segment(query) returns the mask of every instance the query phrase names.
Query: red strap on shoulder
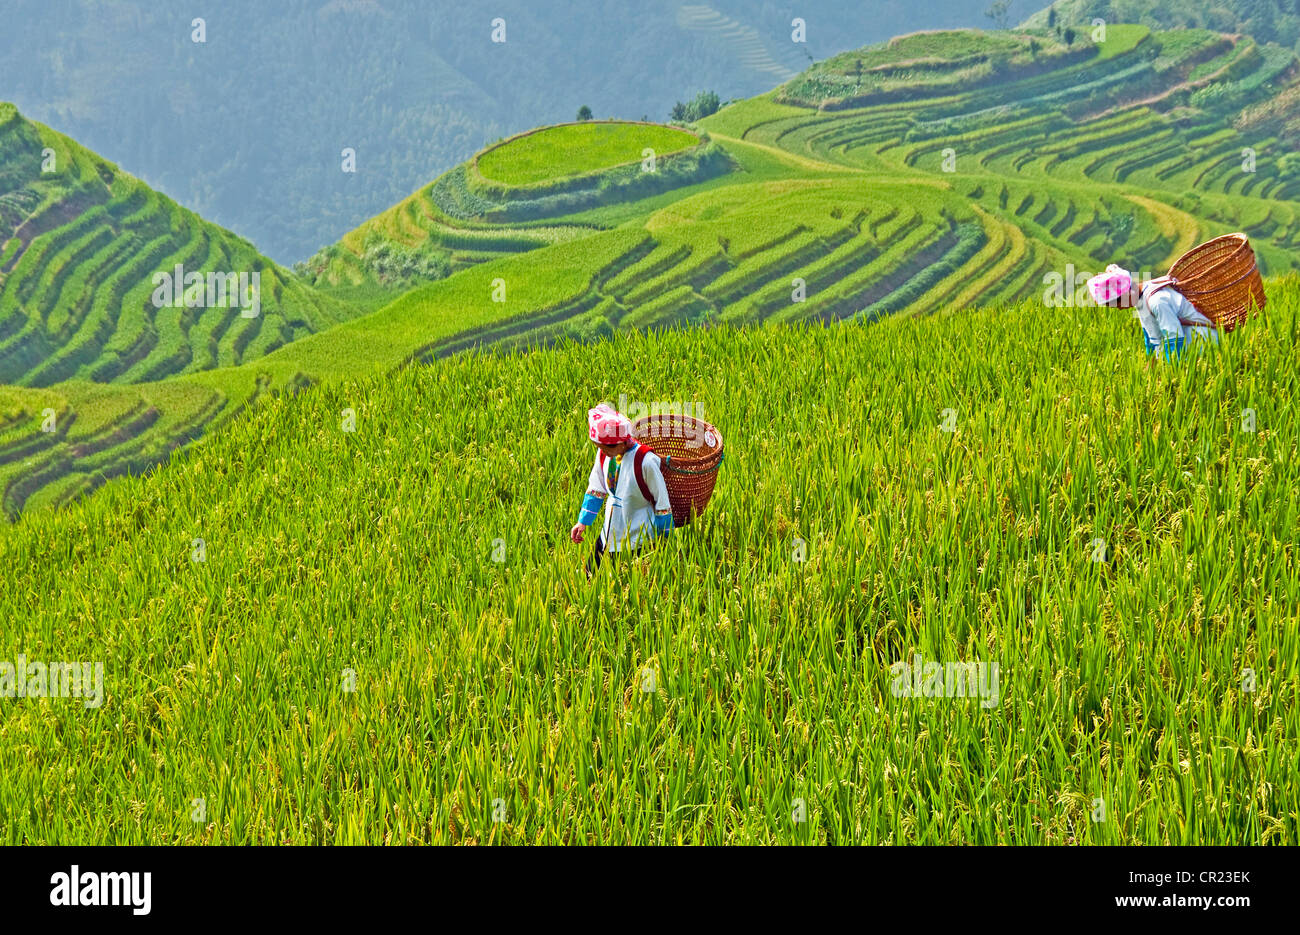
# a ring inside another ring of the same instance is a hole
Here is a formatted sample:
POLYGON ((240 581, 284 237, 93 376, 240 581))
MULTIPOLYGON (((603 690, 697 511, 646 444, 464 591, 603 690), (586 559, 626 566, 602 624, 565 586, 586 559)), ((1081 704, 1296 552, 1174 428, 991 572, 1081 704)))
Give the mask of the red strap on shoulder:
POLYGON ((653 508, 655 504, 655 498, 651 493, 644 477, 642 465, 644 459, 649 450, 644 444, 639 444, 636 452, 634 456, 634 474, 641 492, 643 496, 651 506, 653 508))

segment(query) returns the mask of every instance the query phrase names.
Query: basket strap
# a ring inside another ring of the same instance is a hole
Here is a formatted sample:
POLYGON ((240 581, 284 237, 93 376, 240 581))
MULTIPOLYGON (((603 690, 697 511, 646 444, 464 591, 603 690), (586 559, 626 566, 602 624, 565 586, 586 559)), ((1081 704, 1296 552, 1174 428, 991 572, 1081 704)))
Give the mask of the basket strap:
POLYGON ((655 499, 652 495, 643 474, 643 460, 650 449, 643 443, 638 445, 633 461, 634 475, 642 495, 653 508, 655 504, 655 499))
POLYGON ((1163 277, 1159 277, 1148 281, 1148 285, 1156 286, 1147 294, 1147 299, 1163 289, 1172 286, 1177 286, 1178 282, 1171 274, 1163 277))

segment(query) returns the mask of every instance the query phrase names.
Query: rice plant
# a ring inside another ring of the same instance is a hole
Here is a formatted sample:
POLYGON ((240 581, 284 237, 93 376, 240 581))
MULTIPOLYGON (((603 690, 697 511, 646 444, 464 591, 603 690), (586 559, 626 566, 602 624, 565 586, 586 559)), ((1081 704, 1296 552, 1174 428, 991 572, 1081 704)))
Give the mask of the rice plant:
POLYGON ((1298 656, 1296 338, 1300 328, 1300 282, 1271 282, 1269 314, 1234 333, 1219 350, 1165 364, 1143 356, 1128 317, 1064 308, 1047 323, 1038 305, 855 325, 667 330, 520 354, 471 354, 271 400, 147 478, 122 478, 63 510, 27 514, 1 538, 3 659, 102 661, 102 700, 5 699, 0 710, 0 838, 7 842, 482 842, 1297 843, 1298 656), (566 540, 591 462, 584 406, 618 398, 698 401, 729 450, 708 513, 639 559, 585 580, 582 549, 566 540), (979 683, 956 680, 929 672, 982 663, 979 683), (592 367, 593 355, 636 368, 592 367))

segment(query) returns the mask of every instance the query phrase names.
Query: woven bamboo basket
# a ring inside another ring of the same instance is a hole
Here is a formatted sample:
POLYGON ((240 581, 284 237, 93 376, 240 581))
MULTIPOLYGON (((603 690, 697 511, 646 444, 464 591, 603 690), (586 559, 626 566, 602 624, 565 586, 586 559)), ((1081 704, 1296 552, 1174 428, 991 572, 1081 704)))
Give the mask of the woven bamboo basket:
POLYGON ((1254 311, 1265 307, 1266 299, 1256 257, 1245 233, 1234 233, 1213 239, 1192 249, 1181 257, 1170 270, 1168 283, 1185 296, 1195 308, 1212 321, 1220 331, 1229 332, 1249 318, 1254 311))
POLYGON ((689 525, 693 517, 703 513, 712 495, 719 467, 723 459, 723 440, 720 432, 709 423, 689 417, 669 414, 639 418, 633 425, 633 436, 662 458, 662 470, 671 502, 675 527, 689 525))

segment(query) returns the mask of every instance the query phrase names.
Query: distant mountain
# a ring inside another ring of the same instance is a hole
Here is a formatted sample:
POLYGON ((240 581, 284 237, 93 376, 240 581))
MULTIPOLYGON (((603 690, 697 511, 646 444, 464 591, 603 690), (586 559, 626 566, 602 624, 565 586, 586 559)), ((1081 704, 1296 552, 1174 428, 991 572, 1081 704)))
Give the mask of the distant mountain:
POLYGON ((815 59, 914 29, 988 24, 983 4, 954 0, 904 0, 851 4, 833 0, 752 3, 741 0, 637 3, 585 0, 550 6, 518 0, 276 0, 228 0, 208 8, 174 0, 7 0, 0 32, 0 97, 134 171, 146 182, 216 222, 247 236, 282 263, 301 260, 494 140, 536 125, 571 119, 584 103, 600 117, 665 119, 674 102, 708 87, 727 99, 749 97, 785 80, 815 59), (806 43, 792 42, 793 18, 804 19, 806 43), (356 173, 341 171, 345 147, 356 152, 356 173), (505 20, 505 43, 492 43, 493 19, 505 20), (194 42, 194 17, 205 17, 203 42, 194 42))

